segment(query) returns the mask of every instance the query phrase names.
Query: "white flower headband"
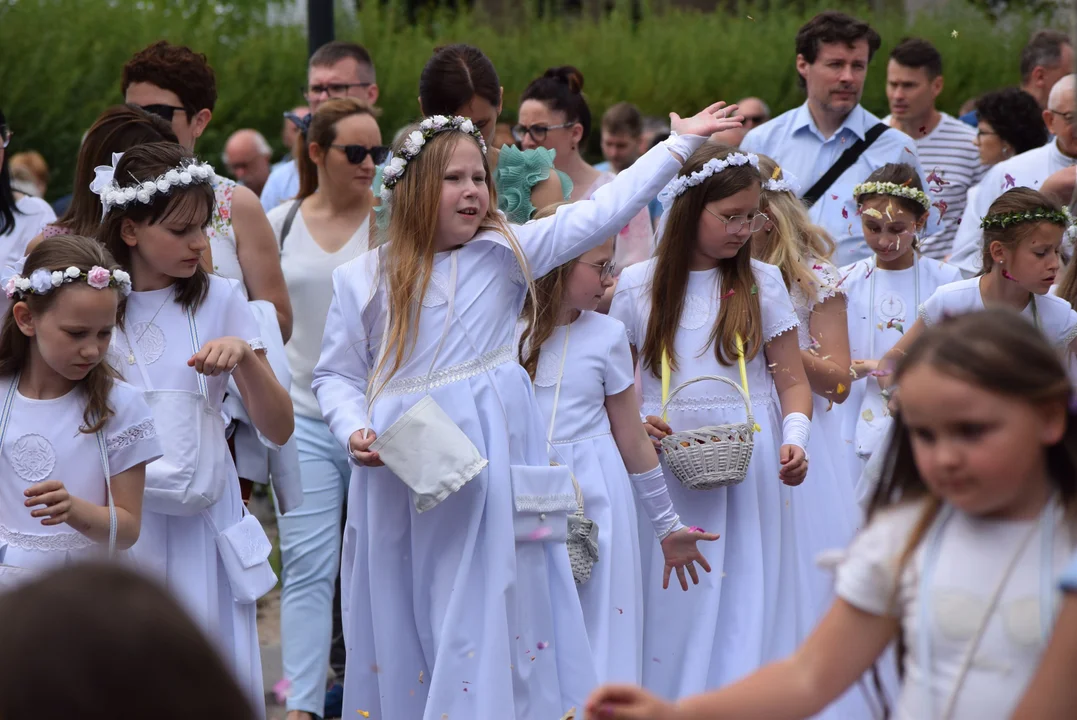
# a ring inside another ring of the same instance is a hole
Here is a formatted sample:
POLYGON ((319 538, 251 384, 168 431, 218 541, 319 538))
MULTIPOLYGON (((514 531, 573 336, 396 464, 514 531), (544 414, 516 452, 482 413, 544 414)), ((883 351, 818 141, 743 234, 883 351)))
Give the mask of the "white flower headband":
POLYGON ((915 201, 922 205, 925 211, 930 210, 931 204, 930 199, 923 191, 907 185, 901 185, 890 182, 866 182, 853 187, 853 196, 857 203, 862 195, 874 194, 887 195, 907 198, 915 201))
POLYGON ((436 115, 424 119, 419 125, 419 129, 411 132, 407 137, 399 155, 392 156, 382 172, 382 188, 380 192, 382 200, 388 202, 392 195, 392 189, 402 177, 409 162, 416 158, 430 139, 440 132, 454 130, 469 134, 476 139, 483 154, 486 155, 486 145, 484 139, 471 120, 460 116, 451 116, 436 115))
POLYGON ((86 273, 76 267, 72 266, 63 271, 38 268, 27 277, 17 274, 9 278, 5 284, 5 293, 9 299, 21 299, 29 295, 45 295, 62 285, 85 279, 89 286, 99 290, 111 287, 117 289, 126 297, 131 291, 131 281, 128 273, 119 269, 110 271, 99 266, 94 266, 86 273))
POLYGON ((668 211, 675 199, 691 188, 700 185, 707 179, 721 172, 730 167, 750 165, 758 170, 758 156, 753 153, 746 153, 734 152, 722 159, 714 158, 708 161, 698 170, 688 175, 675 177, 659 194, 658 198, 664 209, 668 211))
POLYGON ((127 187, 120 186, 115 179, 115 170, 123 153, 112 153, 112 166, 96 166, 95 171, 95 178, 90 185, 91 191, 100 196, 104 215, 113 207, 122 207, 134 201, 144 204, 150 204, 157 193, 167 194, 172 187, 213 182, 216 176, 212 165, 196 160, 185 162, 152 180, 143 181, 127 187))
POLYGON ((787 192, 796 195, 800 192, 800 184, 794 176, 781 168, 777 166, 771 178, 765 181, 762 186, 763 190, 770 192, 787 192))

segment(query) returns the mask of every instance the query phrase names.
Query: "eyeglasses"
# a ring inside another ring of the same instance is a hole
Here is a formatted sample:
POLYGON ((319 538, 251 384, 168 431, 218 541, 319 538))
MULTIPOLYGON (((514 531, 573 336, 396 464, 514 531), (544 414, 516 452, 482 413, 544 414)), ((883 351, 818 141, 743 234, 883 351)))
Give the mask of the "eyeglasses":
POLYGON ((1060 117, 1066 125, 1073 125, 1075 121, 1075 114, 1072 112, 1066 113, 1052 109, 1048 109, 1049 112, 1060 117))
POLYGON ((617 268, 616 262, 612 259, 601 264, 578 261, 584 264, 592 267, 599 268, 599 273, 600 281, 604 282, 610 279, 616 274, 617 268))
POLYGON ((7 148, 13 134, 7 125, 0 125, 0 148, 7 148))
POLYGON ((173 106, 166 104, 151 104, 138 106, 144 111, 160 118, 169 123, 172 122, 175 111, 181 111, 186 112, 184 107, 180 106, 173 106))
POLYGON ((390 151, 389 147, 383 146, 375 146, 370 148, 360 145, 340 145, 334 144, 329 147, 343 151, 346 156, 349 163, 356 165, 361 164, 369 154, 375 165, 380 165, 386 161, 390 151))
POLYGON ((978 127, 976 135, 978 139, 985 136, 998 136, 998 133, 992 131, 980 129, 978 127))
POLYGON ((747 224, 750 233, 760 231, 769 220, 767 215, 761 212, 750 215, 746 215, 732 216, 727 218, 715 213, 705 206, 704 209, 713 216, 723 222, 727 233, 731 235, 735 235, 741 232, 747 224))
POLYGON ((361 82, 357 83, 335 83, 319 85, 301 86, 300 91, 303 96, 308 99, 315 99, 324 94, 331 98, 338 98, 347 97, 351 88, 356 87, 363 88, 370 87, 374 84, 370 82, 361 82))
POLYGON ((512 128, 512 135, 517 142, 523 142, 524 138, 529 135, 538 145, 545 142, 549 130, 568 128, 578 124, 574 122, 569 122, 550 126, 542 124, 536 124, 529 126, 518 124, 512 128))

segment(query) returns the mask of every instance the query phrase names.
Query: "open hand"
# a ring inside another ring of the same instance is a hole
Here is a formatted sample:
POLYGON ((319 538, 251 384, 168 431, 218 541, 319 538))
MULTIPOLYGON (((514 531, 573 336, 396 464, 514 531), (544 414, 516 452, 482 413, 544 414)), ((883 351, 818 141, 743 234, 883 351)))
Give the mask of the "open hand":
POLYGON ((674 706, 638 687, 629 685, 606 685, 593 692, 586 702, 586 720, 676 720, 676 711, 674 706))
POLYGON ((796 445, 781 445, 780 452, 780 458, 781 468, 778 476, 784 484, 790 486, 797 486, 804 481, 808 468, 808 461, 804 449, 796 445))
POLYGON ((695 563, 699 563, 703 570, 710 574, 711 570, 709 563, 697 547, 697 541, 713 541, 718 539, 719 535, 705 532, 698 529, 682 528, 666 536, 661 542, 661 546, 665 560, 665 565, 663 579, 663 589, 668 589, 671 572, 675 569, 683 591, 688 591, 688 584, 685 575, 686 568, 694 584, 698 585, 699 581, 695 563))
POLYGON ((736 113, 738 109, 737 105, 727 105, 723 100, 713 104, 691 117, 687 118, 682 118, 675 113, 670 113, 671 129, 680 135, 693 135, 707 137, 713 134, 742 127, 744 118, 736 113))
POLYGON ((660 453, 661 449, 660 440, 673 432, 669 425, 659 417, 655 416, 647 416, 644 424, 644 428, 650 438, 656 450, 660 453))
POLYGON ((58 480, 48 480, 33 485, 23 492, 28 497, 24 504, 30 508, 40 506, 45 506, 31 512, 31 517, 42 518, 41 524, 45 526, 54 526, 67 522, 70 518, 73 507, 73 502, 71 496, 62 482, 58 480))
POLYGON ((197 372, 207 376, 214 376, 233 371, 252 351, 248 343, 236 337, 223 337, 205 343, 201 350, 190 358, 187 364, 195 368, 197 372))
POLYGON ((384 465, 377 452, 373 452, 369 450, 370 446, 377 438, 376 434, 373 430, 361 429, 352 434, 349 439, 349 451, 354 459, 361 465, 369 467, 380 467, 384 465))
POLYGON ((878 360, 872 360, 853 360, 851 368, 854 375, 853 380, 859 380, 865 378, 878 369, 878 360))

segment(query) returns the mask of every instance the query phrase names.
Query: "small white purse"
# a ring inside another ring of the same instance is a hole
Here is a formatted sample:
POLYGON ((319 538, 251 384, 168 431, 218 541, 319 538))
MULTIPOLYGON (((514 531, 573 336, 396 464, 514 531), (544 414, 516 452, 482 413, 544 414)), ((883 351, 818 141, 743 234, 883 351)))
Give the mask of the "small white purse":
POLYGON ((243 507, 241 520, 223 531, 219 530, 208 510, 204 510, 201 514, 214 532, 219 555, 226 572, 235 602, 242 604, 253 603, 277 585, 277 578, 268 560, 272 546, 258 520, 243 507))
MULTIPOLYGON (((430 379, 453 320, 457 275, 457 250, 450 254, 450 273, 446 319, 443 332, 433 356, 424 386, 426 395, 400 417, 371 444, 370 450, 378 453, 383 463, 409 487, 416 511, 421 513, 433 508, 476 476, 488 464, 473 443, 429 394, 430 379)), ((389 320, 387 315, 376 368, 381 364, 387 351, 389 320)), ((374 379, 373 375, 368 385, 368 398, 373 391, 374 379)), ((368 404, 368 418, 372 417, 373 397, 368 404)))
POLYGON ((858 457, 865 460, 881 447, 886 437, 891 423, 891 419, 886 400, 880 394, 878 383, 874 377, 869 377, 864 382, 866 383, 865 394, 856 420, 855 435, 855 451, 858 457))

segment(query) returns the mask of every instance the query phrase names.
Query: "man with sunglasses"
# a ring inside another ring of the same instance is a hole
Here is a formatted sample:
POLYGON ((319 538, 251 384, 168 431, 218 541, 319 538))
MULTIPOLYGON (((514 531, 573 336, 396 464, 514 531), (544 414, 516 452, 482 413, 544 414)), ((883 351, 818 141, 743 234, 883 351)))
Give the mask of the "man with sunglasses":
MULTIPOLYGON (((374 64, 369 52, 362 46, 348 41, 334 41, 320 47, 311 57, 308 64, 308 83, 299 89, 312 115, 325 100, 330 98, 353 97, 375 106, 379 93, 374 64)), ((261 195, 262 206, 267 212, 297 195, 299 190, 299 175, 294 159, 290 158, 273 169, 261 195)))

